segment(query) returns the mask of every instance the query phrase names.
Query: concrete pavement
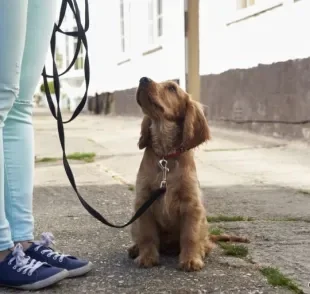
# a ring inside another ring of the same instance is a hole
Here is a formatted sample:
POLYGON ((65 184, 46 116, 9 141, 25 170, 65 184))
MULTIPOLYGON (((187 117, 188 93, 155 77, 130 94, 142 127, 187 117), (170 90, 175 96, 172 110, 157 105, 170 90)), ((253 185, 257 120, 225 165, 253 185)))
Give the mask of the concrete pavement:
MULTIPOLYGON (((36 232, 52 231, 58 240, 57 249, 88 258, 95 262, 95 270, 87 278, 63 281, 59 286, 39 292, 46 293, 68 293, 74 291, 78 293, 291 293, 287 289, 271 287, 257 269, 258 266, 272 265, 294 280, 305 293, 310 293, 308 286, 310 279, 310 152, 308 147, 302 144, 240 132, 216 128, 211 125, 213 140, 199 149, 196 154, 199 177, 209 216, 218 221, 211 225, 229 232, 244 235, 250 237, 249 256, 245 259, 224 256, 221 249, 216 249, 206 261, 206 268, 200 273, 184 273, 177 270, 177 259, 163 259, 162 266, 147 270, 137 269, 131 260, 127 259, 126 250, 130 243, 128 229, 120 230, 107 228, 89 216, 80 204, 69 184, 60 161, 36 164, 36 181, 34 202, 36 222, 36 232), (245 221, 232 221, 237 216, 243 217, 245 221), (224 216, 231 217, 230 221, 222 221, 224 216)), ((96 152, 96 157, 93 163, 72 162, 72 167, 80 190, 87 200, 112 221, 123 224, 132 214, 131 208, 134 196, 132 189, 142 153, 137 147, 140 119, 134 118, 94 116, 81 115, 66 127, 67 153, 80 152, 96 152)), ((36 131, 36 155, 38 159, 43 157, 56 158, 62 156, 58 139, 55 119, 40 112, 33 118, 36 131)), ((0 293, 10 293, 15 291, 0 288, 0 293)))

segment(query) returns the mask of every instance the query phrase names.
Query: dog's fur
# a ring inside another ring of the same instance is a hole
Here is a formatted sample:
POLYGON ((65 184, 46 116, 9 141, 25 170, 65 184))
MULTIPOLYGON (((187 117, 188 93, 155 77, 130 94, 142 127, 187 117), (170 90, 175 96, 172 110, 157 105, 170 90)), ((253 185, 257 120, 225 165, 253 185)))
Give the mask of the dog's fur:
MULTIPOLYGON (((138 145, 140 149, 146 149, 137 175, 135 209, 136 211, 149 197, 151 191, 159 188, 162 177, 162 172, 158 163, 160 159, 182 146, 186 151, 174 158, 168 160, 167 188, 166 193, 147 210, 132 226, 132 236, 134 244, 129 250, 129 256, 136 259, 136 263, 142 267, 150 267, 159 264, 159 253, 179 254, 179 263, 181 268, 188 271, 200 270, 204 265, 203 259, 215 245, 211 241, 222 240, 231 240, 231 236, 209 236, 205 210, 201 197, 194 159, 194 148, 210 139, 210 131, 206 119, 199 103, 195 101, 175 83, 171 81, 158 83, 151 80, 140 84, 137 93, 137 101, 145 114, 141 126, 141 134, 138 145)), ((243 241, 237 237, 238 241, 243 241)))

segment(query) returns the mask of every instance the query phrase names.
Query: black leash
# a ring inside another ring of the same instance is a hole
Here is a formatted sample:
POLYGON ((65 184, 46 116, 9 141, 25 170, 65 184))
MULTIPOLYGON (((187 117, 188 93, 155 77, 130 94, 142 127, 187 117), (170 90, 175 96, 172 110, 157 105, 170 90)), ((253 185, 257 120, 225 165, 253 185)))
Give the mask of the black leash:
POLYGON ((76 185, 74 176, 66 156, 65 143, 64 124, 73 121, 83 109, 86 103, 90 77, 90 71, 88 53, 88 47, 86 33, 89 27, 89 11, 88 0, 85 0, 85 26, 83 27, 81 23, 81 19, 79 9, 76 0, 63 0, 61 7, 59 21, 54 27, 50 43, 53 62, 53 75, 48 75, 46 72, 46 68, 44 67, 42 74, 44 82, 46 96, 51 113, 57 121, 58 132, 63 154, 63 163, 67 176, 83 207, 95 218, 104 224, 111 227, 118 228, 123 228, 131 224, 141 216, 161 195, 165 193, 166 188, 164 187, 151 192, 150 197, 136 212, 132 218, 125 225, 114 225, 107 220, 96 210, 86 202, 79 192, 76 185), (63 121, 60 106, 60 83, 59 78, 70 70, 74 64, 78 56, 82 43, 85 49, 85 59, 84 70, 86 89, 83 98, 75 110, 71 118, 67 121, 63 121), (77 38, 78 42, 74 56, 69 66, 63 73, 59 74, 57 68, 55 60, 56 44, 56 32, 69 36, 77 38), (75 18, 77 26, 77 31, 65 32, 60 28, 66 12, 67 5, 69 5, 75 18), (55 108, 48 85, 48 78, 52 78, 54 83, 57 108, 55 108))

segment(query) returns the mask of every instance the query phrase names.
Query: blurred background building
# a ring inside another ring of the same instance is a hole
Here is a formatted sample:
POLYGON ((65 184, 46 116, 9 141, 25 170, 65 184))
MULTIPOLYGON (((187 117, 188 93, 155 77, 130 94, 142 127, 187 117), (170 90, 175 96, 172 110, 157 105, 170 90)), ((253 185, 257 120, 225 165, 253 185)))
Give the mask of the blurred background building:
MULTIPOLYGON (((304 0, 144 0, 89 0, 90 10, 90 27, 88 35, 91 81, 89 92, 90 99, 96 95, 114 103, 108 110, 118 115, 141 115, 140 111, 135 101, 135 90, 141 76, 148 76, 156 81, 175 80, 184 88, 188 88, 188 64, 200 63, 196 67, 200 76, 197 98, 205 105, 208 117, 211 122, 240 127, 259 132, 280 136, 310 139, 310 124, 299 124, 295 122, 310 119, 310 39, 308 31, 310 24, 310 1, 304 0), (197 27, 189 25, 188 14, 184 13, 195 1, 197 5, 197 27), (255 123, 235 124, 241 120, 267 120, 275 123, 255 123), (193 37, 185 41, 185 34, 199 35, 199 41, 193 37), (194 53, 199 49, 199 59, 194 53)), ((63 108, 74 109, 84 92, 84 75, 83 70, 85 53, 82 49, 73 69, 62 78, 63 108)), ((76 42, 75 38, 58 36, 56 60, 60 71, 64 70, 72 59, 76 42)), ((75 24, 72 14, 67 14, 62 29, 74 30, 75 24)), ((80 0, 81 13, 83 14, 84 0, 80 0)), ((50 57, 46 66, 50 69, 50 57)), ((40 103, 45 105, 44 96, 40 103)), ((194 86, 191 92, 195 92, 194 86)))

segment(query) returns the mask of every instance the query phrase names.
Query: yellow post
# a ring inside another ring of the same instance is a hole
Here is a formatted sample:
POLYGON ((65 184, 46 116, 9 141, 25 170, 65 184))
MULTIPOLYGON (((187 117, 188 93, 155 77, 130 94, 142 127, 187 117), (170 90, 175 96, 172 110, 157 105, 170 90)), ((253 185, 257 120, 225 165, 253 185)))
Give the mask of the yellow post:
POLYGON ((185 0, 185 21, 186 27, 185 31, 186 39, 186 51, 187 77, 187 91, 198 101, 200 101, 200 83, 199 62, 200 58, 199 57, 199 0, 185 0))

